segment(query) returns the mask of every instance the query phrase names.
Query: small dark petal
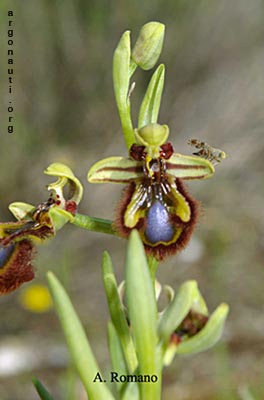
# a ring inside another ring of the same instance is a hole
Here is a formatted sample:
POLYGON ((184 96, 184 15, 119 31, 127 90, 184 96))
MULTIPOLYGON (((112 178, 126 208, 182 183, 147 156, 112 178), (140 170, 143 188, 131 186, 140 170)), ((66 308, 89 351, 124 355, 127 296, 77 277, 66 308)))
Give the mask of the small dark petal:
POLYGON ((145 150, 145 146, 133 144, 130 149, 129 153, 131 158, 135 160, 136 161, 143 161, 145 158, 146 154, 145 150))
POLYGON ((65 210, 73 214, 74 215, 76 214, 77 210, 77 206, 76 202, 72 201, 70 201, 70 200, 66 202, 65 210))
POLYGON ((24 283, 33 279, 34 277, 34 272, 33 267, 31 263, 35 252, 33 245, 30 240, 24 239, 16 243, 11 243, 6 246, 0 245, 0 258, 1 262, 0 273, 0 294, 6 294, 14 290, 24 283))
POLYGON ((166 143, 160 146, 161 147, 160 154, 161 158, 168 160, 172 155, 174 152, 174 150, 172 144, 169 142, 166 143))

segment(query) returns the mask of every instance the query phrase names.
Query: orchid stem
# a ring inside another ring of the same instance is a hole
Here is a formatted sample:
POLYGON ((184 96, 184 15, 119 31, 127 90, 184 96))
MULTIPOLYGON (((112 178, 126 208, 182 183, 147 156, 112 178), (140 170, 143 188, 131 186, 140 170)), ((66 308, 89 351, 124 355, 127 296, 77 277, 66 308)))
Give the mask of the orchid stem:
POLYGON ((147 260, 149 268, 151 278, 154 285, 155 285, 156 275, 157 268, 158 266, 158 262, 156 258, 150 255, 147 255, 147 260))
POLYGON ((92 217, 85 215, 77 213, 74 217, 74 220, 71 222, 75 225, 84 229, 86 229, 90 231, 100 232, 113 235, 117 235, 117 232, 113 229, 112 222, 112 221, 104 219, 92 217))

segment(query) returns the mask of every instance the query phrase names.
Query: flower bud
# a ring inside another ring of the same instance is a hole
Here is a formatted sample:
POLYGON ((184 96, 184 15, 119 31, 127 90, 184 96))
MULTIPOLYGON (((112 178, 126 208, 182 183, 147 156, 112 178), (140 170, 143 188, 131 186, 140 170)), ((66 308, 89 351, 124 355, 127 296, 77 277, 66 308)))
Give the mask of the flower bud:
POLYGON ((138 66, 144 70, 148 70, 152 68, 156 63, 160 55, 162 48, 164 36, 165 26, 158 22, 149 22, 143 26, 140 32, 134 47, 132 51, 132 59, 138 66))

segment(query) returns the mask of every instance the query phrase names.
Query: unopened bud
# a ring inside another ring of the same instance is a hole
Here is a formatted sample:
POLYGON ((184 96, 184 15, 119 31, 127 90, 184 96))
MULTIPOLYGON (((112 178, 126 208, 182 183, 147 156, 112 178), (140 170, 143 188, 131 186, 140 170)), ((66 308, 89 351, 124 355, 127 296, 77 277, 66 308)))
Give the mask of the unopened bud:
POLYGON ((165 26, 158 22, 149 22, 143 26, 140 32, 134 47, 132 51, 132 58, 135 63, 144 70, 148 70, 152 68, 156 63, 160 55, 162 48, 164 36, 165 26))

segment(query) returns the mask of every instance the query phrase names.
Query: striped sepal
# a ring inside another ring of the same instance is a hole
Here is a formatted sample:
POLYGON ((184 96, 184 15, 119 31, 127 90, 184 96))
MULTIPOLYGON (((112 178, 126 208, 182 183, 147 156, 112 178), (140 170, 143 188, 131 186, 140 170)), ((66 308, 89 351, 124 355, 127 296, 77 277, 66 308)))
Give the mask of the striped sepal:
POLYGON ((111 157, 99 161, 92 166, 89 171, 87 178, 89 182, 94 183, 112 182, 115 183, 127 183, 136 179, 144 176, 142 165, 142 163, 127 158, 119 157, 111 157))
POLYGON ((187 179, 200 179, 207 178, 211 177, 214 173, 214 167, 211 162, 207 160, 200 157, 192 156, 188 156, 182 155, 178 153, 174 153, 166 163, 166 170, 168 174, 178 178, 187 179))

